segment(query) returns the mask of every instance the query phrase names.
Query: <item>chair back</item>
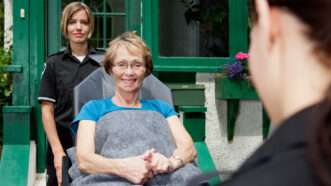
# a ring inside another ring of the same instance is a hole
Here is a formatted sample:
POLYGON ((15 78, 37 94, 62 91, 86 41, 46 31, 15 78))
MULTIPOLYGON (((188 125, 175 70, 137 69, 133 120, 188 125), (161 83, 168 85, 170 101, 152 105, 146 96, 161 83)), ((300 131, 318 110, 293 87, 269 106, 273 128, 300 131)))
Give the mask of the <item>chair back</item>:
MULTIPOLYGON (((79 84, 75 86, 73 94, 74 98, 73 97, 74 103, 74 115, 76 116, 79 112, 81 108, 84 104, 90 100, 97 99, 101 99, 110 98, 114 96, 115 92, 115 83, 113 79, 110 75, 106 73, 103 67, 96 70, 87 77, 79 84)), ((171 105, 173 105, 172 96, 170 89, 153 75, 151 74, 144 79, 143 84, 140 90, 139 99, 159 99, 165 101, 171 105)))

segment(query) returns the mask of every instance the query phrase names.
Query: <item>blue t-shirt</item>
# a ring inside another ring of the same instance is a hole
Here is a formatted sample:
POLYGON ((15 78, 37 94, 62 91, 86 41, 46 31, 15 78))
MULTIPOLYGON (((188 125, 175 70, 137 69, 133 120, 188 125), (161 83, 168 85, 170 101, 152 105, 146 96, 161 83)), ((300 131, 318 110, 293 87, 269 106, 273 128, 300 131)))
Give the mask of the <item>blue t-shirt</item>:
POLYGON ((84 120, 89 120, 97 122, 101 117, 110 112, 121 110, 147 110, 154 111, 158 112, 166 118, 170 117, 178 114, 175 111, 172 106, 171 106, 167 103, 161 100, 140 100, 141 104, 141 108, 124 107, 118 106, 113 103, 111 99, 101 99, 99 100, 93 100, 86 103, 82 108, 78 115, 77 115, 72 123, 71 128, 73 134, 76 134, 78 126, 79 121, 84 120))

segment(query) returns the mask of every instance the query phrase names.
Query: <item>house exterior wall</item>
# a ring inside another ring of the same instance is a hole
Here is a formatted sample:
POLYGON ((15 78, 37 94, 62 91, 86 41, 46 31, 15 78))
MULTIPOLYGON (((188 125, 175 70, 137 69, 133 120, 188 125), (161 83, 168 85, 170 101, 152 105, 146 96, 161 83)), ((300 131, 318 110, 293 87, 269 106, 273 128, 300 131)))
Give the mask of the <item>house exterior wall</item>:
POLYGON ((12 11, 12 0, 6 0, 2 1, 4 2, 4 47, 5 49, 9 49, 12 46, 13 42, 13 34, 12 30, 13 26, 12 11))
POLYGON ((205 87, 205 93, 206 101, 205 106, 207 107, 206 118, 206 141, 214 161, 217 167, 225 177, 232 173, 262 142, 262 104, 258 101, 241 101, 240 106, 240 113, 238 117, 236 125, 235 136, 232 142, 228 142, 227 138, 226 113, 227 106, 225 101, 215 99, 215 81, 214 74, 208 73, 197 73, 197 84, 203 84, 205 87))
MULTIPOLYGON (((208 73, 197 73, 197 83, 205 85, 205 95, 206 101, 205 106, 207 107, 206 118, 206 140, 211 153, 217 167, 225 175, 229 172, 231 172, 237 168, 245 159, 249 154, 253 152, 262 141, 262 107, 259 101, 241 101, 240 115, 239 115, 236 127, 234 140, 231 142, 227 142, 226 117, 226 103, 227 102, 215 99, 215 81, 214 74, 208 73)), ((13 38, 12 29, 13 24, 12 13, 12 0, 4 0, 5 14, 4 29, 4 47, 9 49, 12 45, 13 38)))

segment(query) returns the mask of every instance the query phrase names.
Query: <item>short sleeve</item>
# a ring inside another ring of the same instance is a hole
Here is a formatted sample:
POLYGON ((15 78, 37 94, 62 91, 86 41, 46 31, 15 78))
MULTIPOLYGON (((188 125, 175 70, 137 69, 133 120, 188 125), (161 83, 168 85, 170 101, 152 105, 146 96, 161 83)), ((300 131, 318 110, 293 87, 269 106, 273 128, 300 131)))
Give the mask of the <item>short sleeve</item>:
POLYGON ((46 62, 44 65, 44 71, 43 69, 41 80, 39 94, 38 100, 39 102, 44 101, 56 102, 56 97, 57 99, 56 92, 56 79, 55 72, 54 68, 52 64, 46 62))
POLYGON ((75 118, 71 125, 71 129, 73 133, 77 133, 76 132, 78 128, 78 125, 79 121, 84 120, 89 120, 97 122, 98 118, 99 120, 99 115, 96 108, 97 108, 96 103, 95 101, 89 101, 84 105, 79 113, 75 118))
POLYGON ((177 116, 178 114, 171 105, 164 101, 158 100, 157 101, 158 109, 159 109, 162 115, 166 118, 168 118, 168 117, 176 115, 177 116))

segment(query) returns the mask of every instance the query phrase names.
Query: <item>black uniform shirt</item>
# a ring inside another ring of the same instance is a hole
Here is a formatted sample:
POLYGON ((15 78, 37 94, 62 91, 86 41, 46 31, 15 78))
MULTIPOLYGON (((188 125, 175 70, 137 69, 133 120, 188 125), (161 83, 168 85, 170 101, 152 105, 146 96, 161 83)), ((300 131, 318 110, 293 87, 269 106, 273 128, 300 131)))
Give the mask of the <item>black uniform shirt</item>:
POLYGON ((71 122, 73 119, 73 88, 92 72, 100 66, 98 62, 90 57, 92 55, 97 54, 101 54, 104 52, 91 48, 88 53, 88 54, 81 63, 76 57, 72 56, 70 49, 67 49, 49 56, 45 64, 44 70, 42 74, 39 96, 38 98, 39 102, 43 101, 47 101, 55 103, 55 120, 57 124, 62 126, 69 127, 71 122))

